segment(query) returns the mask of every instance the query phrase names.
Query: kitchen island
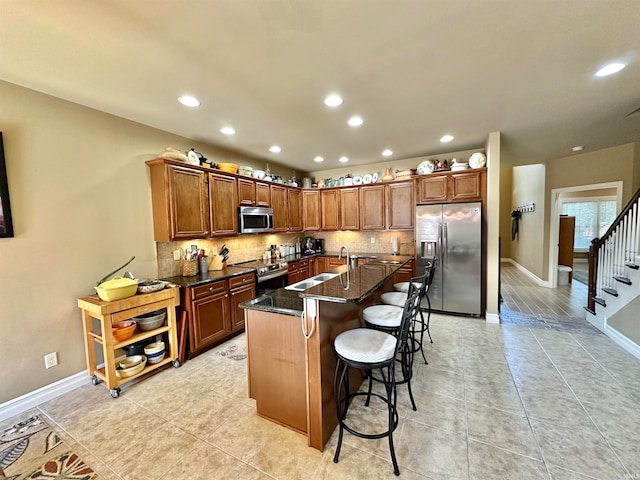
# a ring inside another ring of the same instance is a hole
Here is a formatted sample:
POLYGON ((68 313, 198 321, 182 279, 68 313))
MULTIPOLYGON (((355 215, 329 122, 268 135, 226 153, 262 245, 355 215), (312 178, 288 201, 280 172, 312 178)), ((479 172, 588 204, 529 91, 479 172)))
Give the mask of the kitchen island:
MULTIPOLYGON (((383 256, 348 272, 346 265, 333 270, 336 275, 326 280, 302 291, 282 289, 241 304, 245 311, 249 385, 249 396, 256 400, 257 414, 307 435, 308 445, 321 451, 337 425, 333 388, 333 379, 336 363, 333 342, 336 336, 347 330, 361 327, 360 312, 362 308, 380 302, 380 294, 393 289, 393 275, 405 264, 413 260, 410 256, 383 256)), ((364 379, 362 373, 354 370, 350 376, 352 390, 357 390, 364 379)))

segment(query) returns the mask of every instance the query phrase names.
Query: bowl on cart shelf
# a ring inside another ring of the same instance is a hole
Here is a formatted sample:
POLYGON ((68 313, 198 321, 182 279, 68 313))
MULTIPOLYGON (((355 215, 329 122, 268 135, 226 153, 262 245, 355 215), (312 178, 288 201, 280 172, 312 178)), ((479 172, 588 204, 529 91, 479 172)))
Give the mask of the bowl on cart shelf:
POLYGON ((117 377, 122 378, 126 378, 135 375, 143 370, 147 362, 147 358, 143 355, 136 355, 134 356, 129 356, 122 360, 119 365, 115 372, 117 377))
POLYGON ((140 331, 148 331, 153 330, 160 327, 164 324, 167 314, 166 309, 161 309, 138 316, 131 319, 136 322, 137 326, 140 331))
POLYGON ((164 351, 165 347, 165 345, 163 341, 158 341, 160 342, 154 342, 149 344, 144 347, 144 354, 148 356, 156 354, 164 351))
POLYGON ((147 358, 147 362, 151 365, 151 364, 155 364, 160 362, 164 359, 165 355, 165 351, 164 349, 159 352, 150 355, 146 355, 147 358))
POLYGON ((101 300, 106 301, 114 301, 130 297, 136 294, 138 283, 137 281, 129 278, 115 277, 112 279, 104 282, 94 288, 101 300))
POLYGON ((116 343, 124 341, 130 338, 133 334, 136 328, 136 322, 131 320, 125 320, 112 324, 112 332, 114 340, 116 343))
POLYGON ((166 282, 158 280, 146 280, 138 282, 137 292, 142 294, 146 294, 155 292, 161 290, 166 287, 166 282))

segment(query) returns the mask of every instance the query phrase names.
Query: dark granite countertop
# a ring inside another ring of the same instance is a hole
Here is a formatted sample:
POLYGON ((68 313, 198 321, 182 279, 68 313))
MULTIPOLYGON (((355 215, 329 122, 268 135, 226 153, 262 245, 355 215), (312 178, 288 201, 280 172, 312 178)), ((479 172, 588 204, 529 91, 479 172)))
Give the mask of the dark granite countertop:
POLYGON ((376 259, 355 269, 350 271, 347 282, 346 264, 329 271, 341 274, 303 292, 283 288, 249 301, 241 303, 240 307, 250 309, 282 314, 299 316, 303 311, 303 298, 309 298, 338 303, 357 302, 365 298, 378 288, 386 279, 414 257, 408 256, 379 255, 376 259))
POLYGON ((201 285, 248 273, 256 272, 255 268, 236 266, 229 266, 222 270, 209 271, 205 273, 198 273, 197 275, 188 277, 182 276, 176 276, 160 279, 175 284, 181 287, 192 287, 201 285))
MULTIPOLYGON (((307 255, 302 253, 298 254, 289 255, 285 256, 282 260, 292 262, 308 258, 321 257, 338 257, 340 252, 323 252, 307 255)), ((356 256, 359 258, 368 258, 370 259, 386 257, 397 257, 401 255, 395 256, 389 254, 385 254, 366 252, 350 252, 351 256, 356 256)))

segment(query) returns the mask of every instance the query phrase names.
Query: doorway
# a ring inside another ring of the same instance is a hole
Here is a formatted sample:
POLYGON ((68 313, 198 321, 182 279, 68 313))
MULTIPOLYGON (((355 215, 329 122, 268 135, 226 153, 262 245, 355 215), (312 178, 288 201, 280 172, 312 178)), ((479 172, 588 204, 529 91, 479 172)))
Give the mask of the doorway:
POLYGON ((560 188, 551 190, 551 202, 549 247, 549 286, 553 288, 557 287, 559 256, 559 244, 560 216, 562 212, 562 205, 567 199, 582 195, 595 197, 614 196, 616 200, 616 212, 619 212, 622 207, 622 195, 623 181, 617 181, 598 184, 586 185, 560 188))

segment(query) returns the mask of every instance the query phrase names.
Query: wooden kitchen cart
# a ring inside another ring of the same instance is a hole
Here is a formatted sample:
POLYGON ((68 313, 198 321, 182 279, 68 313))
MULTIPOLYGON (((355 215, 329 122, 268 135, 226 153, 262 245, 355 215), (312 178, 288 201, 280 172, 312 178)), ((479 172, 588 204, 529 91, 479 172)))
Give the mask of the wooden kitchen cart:
POLYGON ((179 367, 176 313, 176 307, 179 303, 179 288, 166 288, 157 292, 146 294, 139 294, 120 300, 110 302, 101 300, 97 295, 90 295, 78 300, 78 307, 82 310, 82 314, 86 357, 88 374, 92 376, 92 381, 95 386, 100 380, 104 381, 113 398, 119 397, 120 391, 119 386, 142 375, 172 362, 175 367, 179 367), (148 365, 138 374, 123 379, 116 376, 115 350, 140 341, 151 338, 166 331, 168 338, 168 347, 164 359, 156 364, 148 365), (149 331, 141 332, 137 331, 127 340, 116 343, 113 338, 111 324, 128 319, 150 312, 167 308, 167 321, 165 326, 149 331), (104 368, 98 368, 96 364, 96 344, 101 344, 104 361, 104 368), (99 323, 99 332, 95 332, 93 319, 97 319, 99 323))

